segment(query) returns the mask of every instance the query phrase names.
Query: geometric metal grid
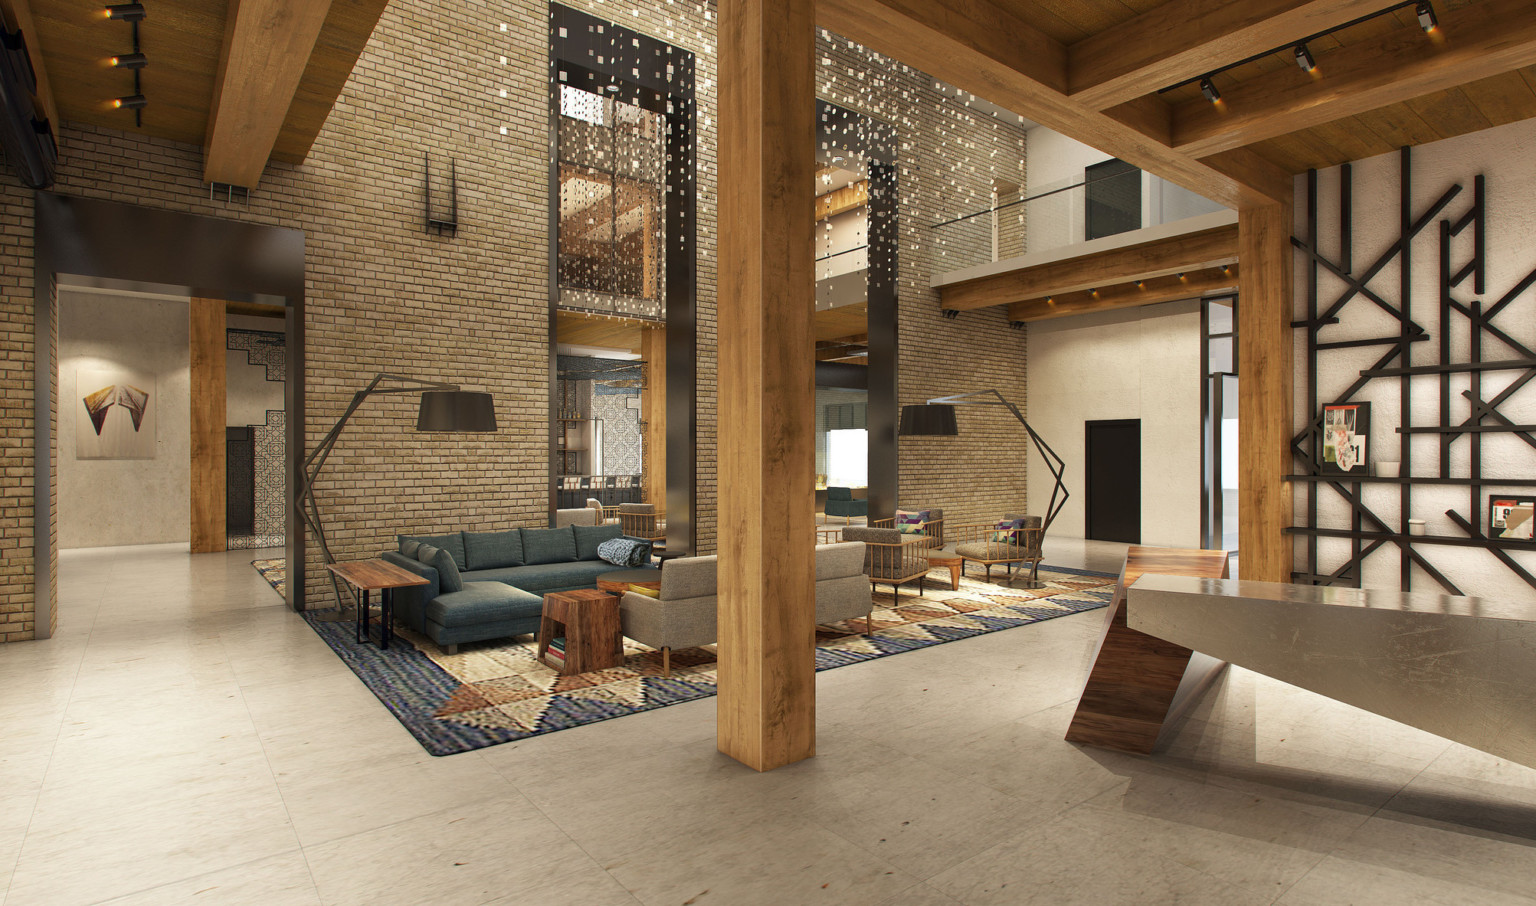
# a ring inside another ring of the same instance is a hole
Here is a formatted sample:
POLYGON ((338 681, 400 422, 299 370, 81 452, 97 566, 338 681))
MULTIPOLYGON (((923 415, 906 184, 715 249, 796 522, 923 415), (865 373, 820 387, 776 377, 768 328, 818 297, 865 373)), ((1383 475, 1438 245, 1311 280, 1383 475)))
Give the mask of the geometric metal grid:
POLYGON ((1500 407, 1530 409, 1531 396, 1520 396, 1536 377, 1536 353, 1505 328, 1533 323, 1530 289, 1536 285, 1535 270, 1490 303, 1486 298, 1486 178, 1475 176, 1468 201, 1464 185, 1452 185, 1419 212, 1413 209, 1410 148, 1400 151, 1400 231, 1396 240, 1362 270, 1355 269, 1352 229, 1352 177, 1350 165, 1341 166, 1339 194, 1340 253, 1334 261, 1318 248, 1317 172, 1309 171, 1306 209, 1307 235, 1291 239, 1308 266, 1307 316, 1291 325, 1306 335, 1306 398, 1310 422, 1291 441, 1298 472, 1285 478, 1306 484, 1306 519, 1286 532, 1307 537, 1305 567, 1292 573, 1294 582, 1360 587, 1365 560, 1381 551, 1397 550, 1402 591, 1410 590, 1416 564, 1450 594, 1463 593, 1427 556, 1433 546, 1479 547, 1534 589, 1536 578, 1511 553, 1536 549, 1532 542, 1491 537, 1485 529, 1486 493, 1536 487, 1535 473, 1536 425, 1519 423, 1500 407), (1392 402, 1403 424, 1395 427, 1398 476, 1321 474, 1322 405, 1374 400, 1392 402), (1413 318, 1412 253, 1419 238, 1438 238, 1438 301, 1428 308, 1436 320, 1426 325, 1413 318), (1466 489, 1468 503, 1443 511, 1456 533, 1410 534, 1407 519, 1414 514, 1415 490, 1421 498, 1434 486, 1466 489), (1341 391, 1320 399, 1319 363, 1333 356, 1376 347, 1387 349, 1341 391), (1386 314, 1395 329, 1378 336, 1336 338, 1344 310, 1368 306, 1386 314), (1397 486, 1396 512, 1367 504, 1364 487, 1382 483, 1397 486), (1320 495, 1332 491, 1322 502, 1345 503, 1349 528, 1320 525, 1320 495), (1318 539, 1347 538, 1350 550, 1342 562, 1322 563, 1318 539), (1383 276, 1395 262, 1399 276, 1397 293, 1380 290, 1383 276), (1324 275, 1343 285, 1336 297, 1319 300, 1324 275), (1456 201, 1471 202, 1458 214, 1447 213, 1456 201), (1490 462, 1489 446, 1503 444, 1490 462))

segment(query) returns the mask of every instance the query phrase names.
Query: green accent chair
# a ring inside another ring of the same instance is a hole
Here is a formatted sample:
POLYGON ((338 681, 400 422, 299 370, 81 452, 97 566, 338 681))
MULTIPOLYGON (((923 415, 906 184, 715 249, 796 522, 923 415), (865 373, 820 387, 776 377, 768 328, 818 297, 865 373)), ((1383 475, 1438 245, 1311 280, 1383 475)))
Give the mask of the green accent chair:
POLYGON ((824 512, 829 519, 835 516, 844 518, 849 523, 852 517, 863 517, 867 519, 868 513, 868 499, 854 499, 851 488, 845 487, 834 487, 828 486, 824 512))

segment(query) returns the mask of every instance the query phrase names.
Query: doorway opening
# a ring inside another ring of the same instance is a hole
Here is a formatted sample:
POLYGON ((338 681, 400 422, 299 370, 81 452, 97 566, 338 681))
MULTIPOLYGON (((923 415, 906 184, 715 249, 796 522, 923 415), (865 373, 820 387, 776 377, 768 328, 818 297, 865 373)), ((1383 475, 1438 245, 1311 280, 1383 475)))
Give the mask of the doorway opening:
POLYGON ((1086 421, 1085 459, 1086 463, 1086 538, 1093 540, 1132 543, 1141 543, 1141 426, 1140 419, 1086 421))

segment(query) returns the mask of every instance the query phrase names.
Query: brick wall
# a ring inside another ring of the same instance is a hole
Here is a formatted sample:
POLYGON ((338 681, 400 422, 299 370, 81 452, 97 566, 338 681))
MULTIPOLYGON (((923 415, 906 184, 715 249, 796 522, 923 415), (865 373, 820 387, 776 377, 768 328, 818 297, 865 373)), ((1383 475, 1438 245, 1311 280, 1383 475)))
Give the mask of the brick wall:
MULTIPOLYGON (((386 398, 370 400, 339 443, 318 489, 334 551, 342 559, 375 554, 396 533, 541 524, 546 517, 548 468, 547 8, 543 3, 517 0, 492 8, 449 0, 391 3, 304 165, 271 165, 245 207, 210 201, 201 180, 199 149, 123 132, 66 124, 62 131, 61 193, 303 229, 307 240, 307 362, 310 443, 316 443, 370 375, 385 370, 495 393, 502 430, 490 435, 416 435, 410 405, 386 398), (422 153, 438 166, 457 161, 460 227, 455 238, 423 233, 422 153)), ((901 145, 901 402, 994 385, 1023 404, 1025 337, 994 311, 944 320, 930 288, 929 224, 985 205, 995 171, 1022 183, 1023 134, 939 96, 926 76, 824 35, 822 97, 896 124, 901 145)), ((32 637, 32 226, 31 195, 8 174, 0 178, 0 303, 5 362, 0 374, 0 639, 32 637)), ((591 0, 572 5, 696 52, 699 93, 698 528, 701 549, 712 551, 715 533, 715 63, 713 3, 651 2, 643 10, 591 0)), ((1023 501, 1022 435, 1004 414, 963 414, 963 438, 904 440, 900 459, 904 501, 945 506, 955 516, 984 517, 1023 501)), ((311 595, 330 594, 313 547, 308 554, 311 595)))

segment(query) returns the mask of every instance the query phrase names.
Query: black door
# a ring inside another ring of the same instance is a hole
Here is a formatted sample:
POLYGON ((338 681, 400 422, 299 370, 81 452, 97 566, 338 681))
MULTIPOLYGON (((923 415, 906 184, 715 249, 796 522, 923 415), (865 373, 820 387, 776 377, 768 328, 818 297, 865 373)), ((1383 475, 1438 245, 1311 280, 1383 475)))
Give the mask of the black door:
POLYGON ((1086 535, 1088 539, 1134 543, 1140 543, 1141 444, 1139 419, 1092 421, 1086 423, 1086 535))

